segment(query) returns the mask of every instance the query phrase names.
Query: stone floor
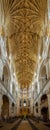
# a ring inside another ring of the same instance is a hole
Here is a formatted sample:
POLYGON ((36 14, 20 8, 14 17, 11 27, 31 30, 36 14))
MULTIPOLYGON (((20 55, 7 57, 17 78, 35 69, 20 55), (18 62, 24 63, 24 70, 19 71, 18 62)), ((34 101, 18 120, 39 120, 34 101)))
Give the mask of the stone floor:
POLYGON ((3 121, 5 122, 0 122, 0 130, 13 130, 11 129, 15 127, 13 126, 16 126, 20 120, 19 118, 18 121, 17 119, 14 123, 10 123, 3 121))
POLYGON ((38 122, 39 121, 34 121, 30 119, 31 122, 34 127, 35 125, 35 130, 37 128, 39 130, 50 130, 50 127, 46 126, 47 123, 48 125, 48 123, 40 121, 38 122))
MULTIPOLYGON (((28 122, 28 120, 22 120, 21 123, 19 118, 18 120, 17 120, 13 123, 4 122, 0 122, 0 130, 50 130, 50 127, 46 126, 47 124, 47 123, 39 121, 39 122, 34 121, 30 119, 28 119, 31 121, 32 125, 28 122)), ((49 125, 50 125, 50 124, 49 123, 49 125)))
POLYGON ((23 120, 17 130, 32 130, 32 129, 29 123, 28 122, 28 121, 23 120))

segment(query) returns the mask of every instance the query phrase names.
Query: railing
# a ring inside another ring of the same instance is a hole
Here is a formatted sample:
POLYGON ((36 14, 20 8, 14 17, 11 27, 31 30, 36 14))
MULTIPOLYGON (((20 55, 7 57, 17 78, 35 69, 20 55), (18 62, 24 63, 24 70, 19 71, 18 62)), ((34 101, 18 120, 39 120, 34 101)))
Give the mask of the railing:
POLYGON ((43 87, 37 96, 34 100, 35 101, 37 101, 35 100, 39 98, 37 97, 39 97, 42 92, 43 94, 43 92, 46 87, 46 86, 50 80, 50 76, 49 78, 46 82, 44 87, 43 85, 43 87))
MULTIPOLYGON (((5 90, 9 95, 14 102, 15 104, 15 99, 14 98, 7 88, 5 86, 2 80, 0 78, 0 83, 1 83, 5 90)), ((2 88, 1 89, 2 91, 2 88)))

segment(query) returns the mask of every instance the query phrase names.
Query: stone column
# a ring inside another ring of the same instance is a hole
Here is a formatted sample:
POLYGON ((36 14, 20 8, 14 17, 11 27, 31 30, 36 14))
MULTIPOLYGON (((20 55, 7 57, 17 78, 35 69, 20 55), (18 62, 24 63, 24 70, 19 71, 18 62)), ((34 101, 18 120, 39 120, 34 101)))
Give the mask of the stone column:
POLYGON ((16 105, 14 104, 13 108, 12 106, 13 113, 13 117, 15 117, 17 115, 16 112, 17 114, 16 109, 16 105))
POLYGON ((15 116, 17 116, 17 104, 15 107, 15 116))
POLYGON ((48 105, 49 117, 49 121, 50 119, 50 88, 47 94, 48 98, 48 105))
POLYGON ((0 118, 1 118, 2 106, 3 102, 2 97, 2 93, 0 91, 0 118))
POLYGON ((12 117, 12 102, 10 100, 9 105, 9 117, 12 117))
POLYGON ((47 61, 46 66, 47 78, 50 78, 50 58, 48 58, 47 61))
POLYGON ((19 115, 20 109, 20 101, 18 96, 17 103, 17 117, 19 115))
POLYGON ((41 111, 40 100, 38 102, 38 116, 41 117, 41 111))
POLYGON ((36 118, 36 108, 34 103, 34 115, 36 118))
POLYGON ((50 21, 50 0, 47 1, 48 7, 48 18, 50 21))
POLYGON ((31 115, 33 115, 33 99, 31 97, 31 115))

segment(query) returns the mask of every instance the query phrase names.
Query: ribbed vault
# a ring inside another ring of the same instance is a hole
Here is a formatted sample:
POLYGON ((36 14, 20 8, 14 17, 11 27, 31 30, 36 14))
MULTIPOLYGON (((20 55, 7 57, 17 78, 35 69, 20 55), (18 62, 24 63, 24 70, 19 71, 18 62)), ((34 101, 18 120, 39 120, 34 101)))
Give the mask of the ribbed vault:
POLYGON ((16 74, 21 87, 29 87, 30 84, 34 75, 35 70, 36 68, 38 52, 38 48, 40 44, 39 41, 39 37, 40 39, 41 34, 43 34, 45 22, 47 7, 47 0, 0 0, 1 2, 0 1, 1 8, 0 10, 3 17, 2 16, 1 20, 4 26, 6 35, 8 36, 8 42, 9 48, 13 56, 14 60, 15 72, 16 74))

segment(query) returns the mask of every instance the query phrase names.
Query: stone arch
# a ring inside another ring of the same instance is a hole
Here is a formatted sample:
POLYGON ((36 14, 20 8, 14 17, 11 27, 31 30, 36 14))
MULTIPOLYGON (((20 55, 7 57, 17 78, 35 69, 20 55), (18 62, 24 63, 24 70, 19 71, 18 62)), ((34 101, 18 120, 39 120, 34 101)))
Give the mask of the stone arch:
POLYGON ((42 56, 44 46, 43 48, 43 38, 41 36, 40 43, 41 43, 40 46, 40 56, 42 56))
POLYGON ((46 59, 43 59, 41 62, 39 69, 38 78, 40 77, 41 72, 44 66, 46 69, 46 59))
POLYGON ((44 64, 41 68, 39 76, 41 77, 45 77, 46 75, 46 66, 44 64))
POLYGON ((41 114, 43 117, 44 122, 45 121, 49 118, 48 111, 48 98, 46 93, 42 95, 41 98, 41 114))
POLYGON ((3 69, 3 63, 1 58, 0 61, 0 77, 2 81, 3 69))
POLYGON ((4 119, 7 119, 9 116, 9 99, 7 95, 3 95, 2 99, 3 101, 2 110, 2 114, 1 114, 3 118, 4 116, 4 119))
POLYGON ((50 75, 50 45, 49 43, 48 49, 47 60, 47 65, 46 63, 47 71, 47 75, 49 79, 50 75))
MULTIPOLYGON (((48 48, 48 54, 46 58, 41 61, 40 67, 39 67, 38 78, 40 77, 41 72, 42 68, 45 66, 46 69, 46 63, 48 67, 48 61, 50 65, 50 43, 48 48)), ((49 72, 50 72, 50 68, 49 68, 49 72)), ((47 70, 46 73, 47 73, 47 70)), ((49 66, 50 67, 50 66, 49 66)))
POLYGON ((49 43, 48 50, 48 57, 50 57, 50 45, 49 43))
POLYGON ((41 63, 38 76, 39 86, 41 86, 41 89, 44 87, 47 81, 47 73, 46 66, 45 62, 47 62, 43 60, 43 62, 41 63))
POLYGON ((3 67, 3 71, 2 80, 4 83, 7 88, 9 86, 10 78, 10 71, 9 67, 7 63, 5 63, 3 67))

